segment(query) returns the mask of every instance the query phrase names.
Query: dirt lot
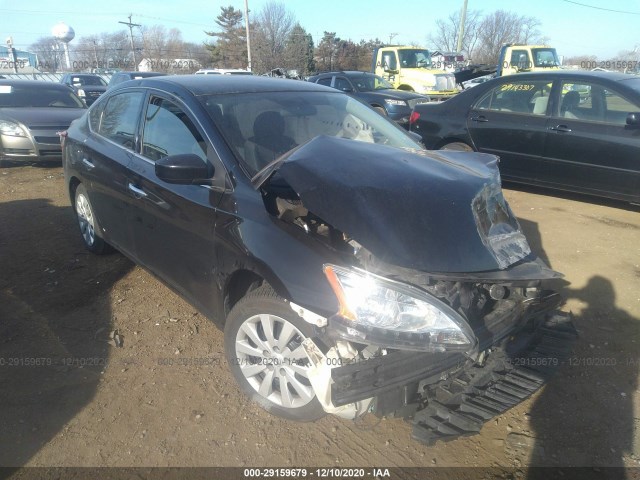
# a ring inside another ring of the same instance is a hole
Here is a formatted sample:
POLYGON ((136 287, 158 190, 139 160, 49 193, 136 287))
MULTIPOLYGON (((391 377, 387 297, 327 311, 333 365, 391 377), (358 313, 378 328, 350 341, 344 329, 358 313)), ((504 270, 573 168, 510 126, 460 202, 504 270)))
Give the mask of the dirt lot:
POLYGON ((531 465, 602 466, 640 466, 640 393, 637 388, 640 365, 640 216, 636 208, 579 197, 547 196, 541 191, 506 190, 506 195, 535 249, 554 268, 566 274, 566 281, 558 282, 581 335, 570 361, 541 393, 485 426, 480 434, 429 448, 410 440, 410 426, 399 419, 377 419, 369 415, 358 423, 328 417, 311 424, 299 424, 274 418, 252 404, 239 392, 222 356, 222 331, 153 277, 118 254, 96 258, 84 250, 64 188, 60 165, 0 167, 0 446, 0 466, 475 466, 524 467, 531 465), (119 349, 110 338, 115 329, 124 343, 119 349))

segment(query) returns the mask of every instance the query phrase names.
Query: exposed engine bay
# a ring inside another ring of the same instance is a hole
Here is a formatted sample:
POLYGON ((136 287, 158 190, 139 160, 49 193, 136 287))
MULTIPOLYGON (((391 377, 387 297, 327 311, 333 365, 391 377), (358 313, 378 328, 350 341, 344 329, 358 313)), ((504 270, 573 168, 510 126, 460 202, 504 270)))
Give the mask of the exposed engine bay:
MULTIPOLYGON (((436 170, 436 184, 451 182, 448 188, 430 189, 421 184, 427 171, 419 154, 407 153, 406 164, 415 169, 409 180, 390 170, 388 176, 368 177, 360 164, 352 172, 334 171, 311 160, 318 150, 330 151, 337 139, 317 140, 318 144, 296 150, 260 188, 267 211, 284 224, 291 225, 340 254, 345 265, 324 267, 326 275, 341 303, 340 312, 317 323, 318 337, 306 340, 304 347, 312 366, 311 382, 325 411, 351 419, 366 413, 400 416, 414 423, 414 437, 426 443, 479 431, 482 423, 534 393, 548 376, 547 367, 558 367, 576 335, 569 316, 556 311, 562 301, 557 293, 543 289, 543 281, 562 277, 532 254, 516 220, 502 195, 495 161, 484 156, 470 166, 461 164, 455 154, 443 155, 432 170, 436 170), (460 169, 474 180, 459 186, 455 174, 460 169), (421 222, 413 221, 412 209, 421 209, 421 222), (403 193, 384 197, 393 190, 403 193), (444 235, 453 230, 456 236, 444 235)), ((374 169, 380 173, 384 162, 374 169)))

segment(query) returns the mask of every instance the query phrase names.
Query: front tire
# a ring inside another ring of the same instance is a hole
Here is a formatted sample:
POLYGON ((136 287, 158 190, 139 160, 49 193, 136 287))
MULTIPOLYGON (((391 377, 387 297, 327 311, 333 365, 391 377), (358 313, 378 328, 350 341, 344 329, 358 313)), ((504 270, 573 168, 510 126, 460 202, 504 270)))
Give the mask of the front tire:
POLYGON ((270 413, 287 419, 299 421, 313 421, 325 415, 308 378, 308 370, 311 365, 301 344, 304 339, 313 336, 313 327, 295 314, 286 301, 277 295, 269 285, 265 284, 240 300, 232 309, 227 318, 224 331, 225 351, 231 372, 242 389, 250 398, 270 413))
POLYGON ((86 189, 83 184, 79 184, 75 192, 74 207, 84 245, 91 252, 99 255, 108 253, 113 249, 100 237, 98 224, 86 189))

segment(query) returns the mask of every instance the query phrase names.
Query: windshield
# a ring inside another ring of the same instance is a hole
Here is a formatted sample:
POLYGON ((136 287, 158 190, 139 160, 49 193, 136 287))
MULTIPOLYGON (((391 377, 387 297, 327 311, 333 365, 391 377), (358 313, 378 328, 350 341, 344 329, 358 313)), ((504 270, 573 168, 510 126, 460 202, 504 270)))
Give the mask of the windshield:
POLYGON ((429 51, 424 49, 400 49, 398 51, 401 67, 406 68, 431 68, 431 56, 429 51))
POLYGON ((359 76, 355 76, 349 77, 358 90, 362 92, 386 89, 394 89, 393 85, 380 76, 374 75, 363 75, 359 76))
POLYGON ((96 76, 72 76, 70 79, 72 85, 77 86, 107 86, 107 82, 100 77, 96 76))
POLYGON ((417 149, 421 147, 402 129, 359 101, 341 93, 321 92, 268 92, 201 96, 201 101, 250 177, 288 151, 321 135, 353 139, 362 142, 383 144, 395 147, 417 149))
POLYGON ((45 107, 68 108, 84 108, 83 102, 66 86, 59 86, 62 88, 51 88, 39 85, 21 85, 17 86, 9 85, 0 85, 0 107, 45 107))
POLYGON ((557 55, 556 50, 552 48, 547 48, 545 49, 532 49, 534 59, 534 63, 535 67, 552 67, 559 66, 559 61, 557 55))

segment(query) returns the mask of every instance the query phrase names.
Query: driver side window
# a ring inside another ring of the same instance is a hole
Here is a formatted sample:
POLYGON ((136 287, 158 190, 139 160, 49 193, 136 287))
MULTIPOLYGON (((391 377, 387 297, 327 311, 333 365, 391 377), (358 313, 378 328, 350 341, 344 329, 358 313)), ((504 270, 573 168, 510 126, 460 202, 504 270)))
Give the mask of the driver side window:
POLYGON ((156 161, 167 156, 181 154, 195 154, 206 162, 206 144, 195 125, 181 108, 171 101, 158 97, 152 97, 146 111, 142 145, 142 155, 151 160, 156 161))

